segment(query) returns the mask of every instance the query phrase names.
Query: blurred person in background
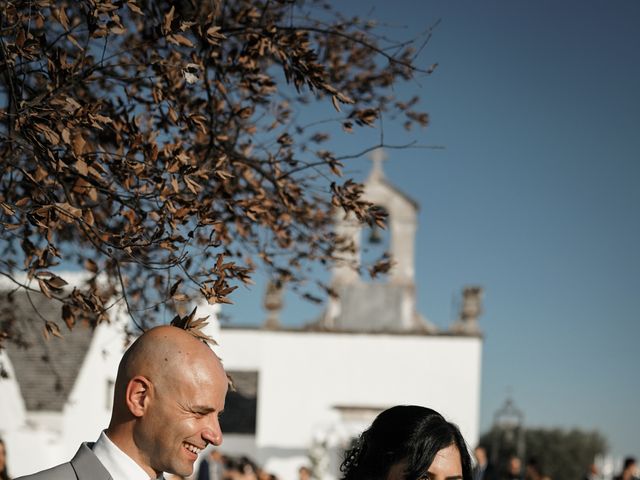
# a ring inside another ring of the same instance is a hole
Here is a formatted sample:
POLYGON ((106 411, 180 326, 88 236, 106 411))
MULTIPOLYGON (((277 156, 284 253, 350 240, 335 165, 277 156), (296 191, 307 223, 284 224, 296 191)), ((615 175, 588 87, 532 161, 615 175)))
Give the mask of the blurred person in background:
POLYGON ((256 465, 252 460, 245 456, 238 458, 227 458, 225 462, 225 468, 223 476, 224 480, 258 480, 258 469, 256 465))
POLYGON ((262 468, 258 468, 257 474, 258 480, 276 480, 276 476, 272 474, 262 468))
POLYGON ((486 448, 479 444, 474 450, 474 455, 476 461, 473 470, 473 480, 497 480, 497 475, 493 465, 489 462, 486 448))
POLYGON ((598 468, 594 463, 590 464, 583 478, 583 480, 598 480, 600 477, 598 468))
POLYGON ((527 462, 525 469, 525 480, 543 480, 545 477, 542 472, 542 470, 537 458, 531 457, 527 462))
POLYGON ((619 475, 614 478, 614 480, 638 480, 638 469, 636 459, 633 457, 627 457, 624 461, 623 466, 623 470, 619 475))
POLYGON ((395 406, 379 414, 368 430, 362 433, 352 449, 346 452, 345 457, 340 469, 343 474, 342 480, 417 480, 421 479, 438 480, 453 479, 472 480, 472 463, 467 446, 457 426, 448 422, 437 412, 429 408, 418 406, 395 406))
POLYGON ((217 450, 212 450, 207 458, 203 459, 198 468, 197 480, 222 480, 224 471, 224 456, 217 450))
POLYGON ((258 480, 257 475, 258 469, 256 464, 249 458, 245 456, 241 456, 239 460, 240 480, 258 480))
POLYGON ((311 469, 306 466, 302 466, 299 468, 298 475, 298 480, 311 480, 311 469))
POLYGON ((507 480, 522 480, 522 463, 519 457, 515 455, 511 455, 508 460, 506 470, 504 477, 507 480))
POLYGON ((0 480, 10 480, 7 467, 7 456, 6 447, 4 441, 0 438, 0 480))

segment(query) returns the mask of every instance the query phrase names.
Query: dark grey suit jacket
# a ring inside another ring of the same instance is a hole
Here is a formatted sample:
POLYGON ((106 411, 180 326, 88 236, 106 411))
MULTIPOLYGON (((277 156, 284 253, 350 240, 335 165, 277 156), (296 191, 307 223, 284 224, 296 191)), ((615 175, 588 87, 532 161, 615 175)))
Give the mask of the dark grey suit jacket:
POLYGON ((108 472, 91 450, 93 443, 83 443, 71 461, 37 473, 15 479, 19 480, 113 480, 108 472))

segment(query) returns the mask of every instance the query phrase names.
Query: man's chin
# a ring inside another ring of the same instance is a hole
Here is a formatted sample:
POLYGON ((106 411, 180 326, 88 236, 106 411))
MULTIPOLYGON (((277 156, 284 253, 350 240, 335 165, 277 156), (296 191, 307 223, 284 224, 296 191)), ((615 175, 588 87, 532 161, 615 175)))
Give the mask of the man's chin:
POLYGON ((174 464, 169 466, 164 472, 164 473, 178 476, 183 477, 189 477, 193 474, 195 462, 186 462, 186 461, 179 465, 174 464))
POLYGON ((181 465, 179 469, 176 469, 176 471, 171 473, 183 477, 189 477, 193 474, 194 470, 194 462, 189 463, 191 464, 185 465, 181 465))

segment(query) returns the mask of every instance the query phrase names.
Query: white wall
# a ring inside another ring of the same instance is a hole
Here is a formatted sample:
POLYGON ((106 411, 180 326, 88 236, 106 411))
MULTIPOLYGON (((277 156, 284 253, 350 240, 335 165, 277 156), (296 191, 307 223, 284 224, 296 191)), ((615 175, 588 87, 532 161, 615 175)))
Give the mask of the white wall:
MULTIPOLYGON (((212 333, 221 345, 215 349, 221 356, 226 369, 259 371, 257 433, 252 450, 246 447, 254 440, 245 436, 229 435, 222 449, 228 448, 231 453, 256 453, 256 459, 284 479, 293 478, 314 438, 321 434, 333 433, 344 436, 345 432, 339 430, 340 416, 333 406, 352 406, 385 408, 398 404, 418 404, 432 407, 459 426, 470 447, 478 441, 481 355, 482 339, 470 337, 334 333, 224 328, 219 332, 214 325, 212 333)), ((70 459, 81 441, 94 441, 109 422, 110 408, 107 403, 107 380, 115 377, 123 346, 122 326, 117 323, 98 326, 68 403, 57 421, 58 430, 28 423, 15 390, 15 380, 0 381, 0 431, 7 441, 11 474, 17 476, 36 471, 70 459)))
POLYGON ((477 443, 479 435, 480 370, 482 339, 475 337, 330 333, 296 331, 272 331, 223 328, 220 334, 220 354, 227 370, 255 370, 259 372, 258 412, 256 442, 259 449, 281 449, 308 448, 316 431, 326 430, 339 420, 334 406, 365 406, 385 408, 398 404, 417 404, 433 408, 458 425, 470 447, 477 443))
POLYGON ((107 427, 110 420, 113 395, 113 383, 116 377, 118 365, 125 349, 124 343, 125 339, 123 325, 126 321, 126 317, 118 316, 119 320, 111 324, 101 323, 96 329, 82 367, 71 391, 63 412, 62 435, 64 439, 64 447, 60 461, 65 461, 74 456, 81 442, 92 442, 96 441, 101 431, 107 427))
MULTIPOLYGON (((17 421, 12 422, 5 439, 7 443, 9 472, 15 477, 35 472, 69 460, 74 456, 81 442, 97 440, 100 433, 109 423, 111 406, 106 403, 107 396, 111 397, 113 392, 107 392, 107 379, 115 379, 118 364, 124 350, 124 331, 121 323, 127 321, 123 316, 109 323, 100 324, 96 329, 79 373, 62 412, 28 412, 23 416, 20 409, 15 410, 17 421)), ((0 422, 0 431, 6 423, 3 418, 0 422)), ((11 375, 10 382, 15 383, 15 376, 11 375)), ((0 387, 0 399, 3 392, 0 387)), ((2 403, 3 411, 5 403, 3 399, 2 403)))
POLYGON ((13 430, 24 424, 26 415, 25 406, 15 375, 12 364, 5 350, 0 350, 0 363, 5 369, 8 375, 7 379, 0 377, 0 437, 4 437, 8 431, 13 430))

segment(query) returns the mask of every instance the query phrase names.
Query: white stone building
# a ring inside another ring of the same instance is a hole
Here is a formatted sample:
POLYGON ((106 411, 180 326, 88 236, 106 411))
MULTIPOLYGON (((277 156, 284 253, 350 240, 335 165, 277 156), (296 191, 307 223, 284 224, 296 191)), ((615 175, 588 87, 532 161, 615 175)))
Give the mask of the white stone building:
POLYGON ((481 342, 478 337, 390 333, 320 332, 223 328, 221 334, 221 354, 225 366, 233 376, 251 374, 256 382, 252 389, 256 393, 254 430, 244 433, 226 432, 223 449, 231 453, 245 452, 285 479, 295 479, 298 466, 308 463, 306 456, 314 443, 327 442, 333 474, 340 455, 351 439, 365 428, 381 410, 397 404, 417 404, 433 407, 459 426, 471 446, 478 440, 481 342))
MULTIPOLYGON (((471 447, 478 441, 482 342, 477 323, 480 307, 480 289, 466 289, 459 321, 447 331, 439 331, 416 310, 416 293, 420 291, 414 280, 414 257, 417 204, 386 181, 382 172, 380 151, 365 189, 368 199, 389 212, 390 248, 396 264, 385 282, 367 282, 345 264, 336 265, 332 283, 340 298, 331 300, 319 321, 298 330, 278 327, 279 292, 270 289, 265 304, 269 313, 264 327, 243 328, 210 326, 220 345, 218 352, 238 386, 238 391, 229 395, 223 420, 224 440, 222 452, 248 455, 284 480, 296 480, 298 467, 309 462, 309 453, 319 463, 323 479, 336 479, 341 452, 353 437, 363 430, 381 410, 397 404, 418 404, 433 407, 459 426, 471 447)), ((113 383, 123 347, 123 315, 108 324, 102 324, 93 332, 80 326, 63 339, 43 340, 37 331, 27 338, 35 347, 27 352, 11 346, 1 359, 11 377, 0 381, 0 435, 7 443, 10 473, 16 477, 70 459, 81 441, 93 441, 109 421, 113 383), (54 360, 54 370, 46 360, 54 360)), ((336 228, 361 247, 363 232, 350 219, 338 218, 336 228)), ((359 249, 346 263, 360 264, 359 249)), ((54 320, 60 316, 54 310, 44 314, 54 320)), ((29 307, 16 314, 29 318, 29 307)))
POLYGON ((482 341, 477 322, 481 307, 480 302, 481 288, 465 288, 459 320, 445 332, 440 332, 417 311, 414 255, 417 224, 417 204, 387 182, 382 171, 382 151, 374 154, 374 167, 365 184, 365 198, 388 212, 389 246, 395 265, 386 279, 378 282, 366 281, 351 267, 361 265, 361 252, 367 239, 360 225, 349 218, 337 217, 335 230, 351 239, 357 247, 352 256, 334 268, 332 286, 340 297, 330 299, 324 314, 318 321, 301 330, 278 329, 278 291, 271 289, 264 301, 269 314, 264 329, 223 327, 220 334, 220 353, 226 369, 243 380, 239 390, 243 397, 244 413, 236 412, 232 402, 227 413, 235 418, 255 418, 253 428, 244 424, 237 433, 231 424, 227 430, 223 449, 233 453, 248 452, 260 462, 286 479, 295 479, 298 466, 307 463, 310 449, 327 457, 325 478, 335 478, 342 452, 353 437, 366 428, 380 411, 396 404, 417 404, 432 407, 457 424, 471 447, 478 442, 482 341))
POLYGON ((60 308, 42 295, 31 293, 29 302, 24 294, 14 293, 14 303, 8 303, 5 297, 11 286, 4 282, 0 284, 0 308, 11 308, 16 318, 23 326, 23 340, 30 348, 22 348, 10 343, 5 351, 0 352, 0 362, 7 370, 8 378, 0 378, 0 435, 7 444, 9 473, 14 477, 40 470, 70 459, 82 441, 95 441, 100 432, 109 423, 114 382, 118 364, 124 349, 124 328, 127 318, 121 314, 115 314, 110 324, 101 324, 95 330, 83 325, 77 325, 72 332, 66 332, 62 338, 44 339, 38 319, 34 319, 34 308, 50 321, 60 321, 60 308))

